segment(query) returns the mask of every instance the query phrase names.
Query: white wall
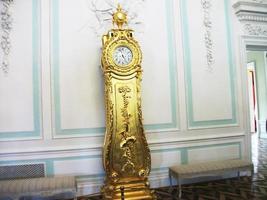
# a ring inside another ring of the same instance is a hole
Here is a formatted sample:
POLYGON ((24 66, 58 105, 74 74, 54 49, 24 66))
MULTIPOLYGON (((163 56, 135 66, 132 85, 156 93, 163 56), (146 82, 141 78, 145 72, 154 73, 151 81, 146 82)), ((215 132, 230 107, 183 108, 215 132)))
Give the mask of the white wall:
MULTIPOLYGON (((100 68, 101 38, 95 32, 98 25, 89 0, 29 0, 15 1, 13 8, 14 28, 11 35, 12 47, 10 71, 6 77, 0 72, 0 165, 41 162, 46 163, 46 175, 78 175, 80 192, 85 193, 97 192, 102 183, 104 171, 101 167, 101 150, 104 133, 104 121, 103 80, 100 68)), ((211 160, 219 160, 239 158, 250 159, 249 146, 250 139, 244 123, 246 112, 243 108, 240 63, 237 53, 240 34, 236 17, 230 0, 220 0, 212 1, 209 18, 212 24, 210 29, 203 27, 204 11, 199 0, 147 0, 130 9, 140 9, 142 25, 137 28, 136 36, 142 46, 144 76, 142 81, 144 124, 152 155, 152 165, 151 182, 154 187, 167 185, 167 168, 172 165, 211 160), (207 49, 204 38, 207 31, 211 34, 212 47, 207 49), (213 55, 212 66, 207 65, 207 54, 213 55)), ((97 29, 102 34, 107 27, 97 29)), ((102 0, 97 2, 101 5, 102 0)))

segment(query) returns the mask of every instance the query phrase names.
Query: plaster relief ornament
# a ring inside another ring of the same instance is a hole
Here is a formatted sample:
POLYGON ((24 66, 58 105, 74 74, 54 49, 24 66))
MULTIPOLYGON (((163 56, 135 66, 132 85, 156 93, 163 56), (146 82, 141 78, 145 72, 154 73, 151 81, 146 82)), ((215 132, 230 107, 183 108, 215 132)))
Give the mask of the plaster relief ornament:
POLYGON ((0 0, 1 2, 1 9, 0 13, 1 17, 1 41, 0 45, 2 50, 0 65, 1 70, 7 75, 9 71, 9 56, 11 47, 10 34, 12 27, 12 23, 13 21, 10 10, 11 5, 13 2, 13 0, 0 0))
POLYGON ((203 18, 204 34, 204 39, 206 50, 206 54, 207 70, 208 72, 212 72, 213 71, 214 59, 213 52, 213 48, 212 29, 212 23, 210 14, 211 12, 212 4, 212 0, 201 0, 202 9, 203 13, 203 18))
POLYGON ((251 24, 245 24, 244 26, 245 32, 247 35, 258 36, 267 36, 267 26, 251 24))
POLYGON ((260 3, 264 3, 264 0, 252 0, 252 2, 260 3))
POLYGON ((90 25, 91 29, 93 29, 98 38, 99 37, 100 37, 105 33, 112 28, 112 15, 115 11, 116 13, 117 5, 120 4, 123 8, 123 9, 127 15, 127 25, 133 29, 136 31, 134 32, 140 33, 144 32, 143 16, 142 15, 146 0, 91 0, 87 0, 88 8, 89 6, 90 11, 93 15, 94 20, 90 20, 90 25))

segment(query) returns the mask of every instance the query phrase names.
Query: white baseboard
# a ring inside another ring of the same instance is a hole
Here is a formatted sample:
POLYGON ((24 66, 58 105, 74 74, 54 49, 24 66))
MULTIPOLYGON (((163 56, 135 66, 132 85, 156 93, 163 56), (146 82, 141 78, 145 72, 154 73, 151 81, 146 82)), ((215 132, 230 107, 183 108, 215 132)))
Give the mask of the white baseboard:
POLYGON ((89 195, 96 195, 100 194, 101 188, 104 183, 104 178, 102 177, 94 177, 96 178, 89 177, 86 177, 82 178, 77 178, 77 194, 78 196, 89 195))

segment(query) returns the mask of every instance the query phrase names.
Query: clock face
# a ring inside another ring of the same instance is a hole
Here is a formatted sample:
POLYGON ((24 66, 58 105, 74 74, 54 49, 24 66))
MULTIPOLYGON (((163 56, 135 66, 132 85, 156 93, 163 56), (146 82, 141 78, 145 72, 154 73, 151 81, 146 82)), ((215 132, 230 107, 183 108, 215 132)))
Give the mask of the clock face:
POLYGON ((132 51, 127 47, 125 46, 120 46, 116 48, 113 53, 113 59, 115 63, 116 64, 120 66, 125 66, 127 65, 132 61, 133 57, 132 51))

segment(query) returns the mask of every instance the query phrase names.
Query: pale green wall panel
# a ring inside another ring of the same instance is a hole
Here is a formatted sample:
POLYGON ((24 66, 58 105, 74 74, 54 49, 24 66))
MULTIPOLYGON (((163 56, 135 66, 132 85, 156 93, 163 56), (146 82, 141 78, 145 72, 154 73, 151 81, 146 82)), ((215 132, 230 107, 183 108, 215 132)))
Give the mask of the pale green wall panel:
MULTIPOLYGON (((33 119, 34 117, 33 124, 33 130, 25 131, 8 131, 0 132, 0 141, 2 140, 4 141, 9 140, 32 139, 39 138, 41 135, 41 111, 40 107, 41 103, 40 84, 41 80, 40 79, 40 70, 41 72, 40 63, 40 54, 39 56, 40 48, 40 13, 39 11, 41 2, 39 1, 41 0, 31 0, 32 4, 32 9, 28 11, 32 12, 32 22, 31 20, 32 28, 32 56, 31 54, 32 60, 32 73, 33 101, 33 119)), ((26 118, 29 113, 25 113, 26 118)), ((15 49, 16 51, 20 49, 15 49)), ((12 72, 11 70, 11 74, 15 72, 12 72)), ((24 53, 26 52, 22 52, 22 54, 24 53)))

